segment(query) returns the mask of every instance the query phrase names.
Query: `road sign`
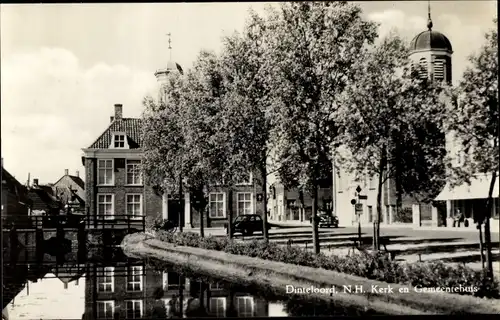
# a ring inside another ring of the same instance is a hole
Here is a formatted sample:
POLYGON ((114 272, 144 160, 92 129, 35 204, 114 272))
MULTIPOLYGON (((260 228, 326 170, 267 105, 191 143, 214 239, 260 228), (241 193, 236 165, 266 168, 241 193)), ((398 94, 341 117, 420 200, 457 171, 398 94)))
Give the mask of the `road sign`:
POLYGON ((355 214, 357 215, 361 215, 363 212, 363 205, 361 204, 355 204, 355 214))
POLYGON ((367 200, 367 195, 359 195, 358 198, 360 200, 367 200))
POLYGON ((358 185, 356 189, 356 192, 360 193, 362 189, 360 189, 362 188, 358 185))

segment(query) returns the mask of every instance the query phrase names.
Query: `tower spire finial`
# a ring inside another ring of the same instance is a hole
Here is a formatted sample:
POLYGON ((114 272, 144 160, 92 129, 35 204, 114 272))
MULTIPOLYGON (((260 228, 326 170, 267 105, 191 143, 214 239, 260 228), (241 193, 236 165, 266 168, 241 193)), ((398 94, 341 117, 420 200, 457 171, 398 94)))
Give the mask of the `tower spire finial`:
POLYGON ((428 17, 427 28, 430 30, 428 31, 432 31, 433 23, 432 24, 431 13, 430 0, 428 2, 428 17))
POLYGON ((171 39, 171 34, 170 32, 166 34, 169 38, 168 40, 169 48, 168 46, 169 52, 169 58, 170 62, 172 58, 172 54, 171 39))

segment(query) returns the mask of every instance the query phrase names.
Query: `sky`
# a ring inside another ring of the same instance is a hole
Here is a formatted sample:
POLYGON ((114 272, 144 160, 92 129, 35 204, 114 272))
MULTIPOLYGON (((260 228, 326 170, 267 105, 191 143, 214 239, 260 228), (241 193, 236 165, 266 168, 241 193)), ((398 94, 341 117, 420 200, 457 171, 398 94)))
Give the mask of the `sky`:
MULTIPOLYGON (((31 179, 38 178, 41 183, 57 182, 67 168, 73 174, 78 170, 84 177, 84 169, 81 162, 82 148, 88 147, 106 129, 116 103, 123 104, 123 117, 141 117, 142 99, 147 95, 155 95, 156 86, 155 71, 165 66, 169 59, 168 40, 167 33, 171 33, 172 59, 185 69, 190 67, 201 49, 219 51, 221 44, 221 36, 242 30, 250 7, 262 14, 267 3, 245 2, 222 3, 208 3, 66 4, 0 4, 1 102, 1 148, 4 167, 22 183, 26 182, 29 172, 31 179)), ((430 1, 434 30, 444 33, 451 41, 453 48, 453 77, 456 84, 467 64, 467 57, 477 51, 483 43, 484 33, 492 28, 497 9, 496 1, 430 1)), ((380 23, 379 32, 381 36, 394 29, 409 40, 426 29, 427 13, 427 1, 358 1, 365 17, 380 23)))

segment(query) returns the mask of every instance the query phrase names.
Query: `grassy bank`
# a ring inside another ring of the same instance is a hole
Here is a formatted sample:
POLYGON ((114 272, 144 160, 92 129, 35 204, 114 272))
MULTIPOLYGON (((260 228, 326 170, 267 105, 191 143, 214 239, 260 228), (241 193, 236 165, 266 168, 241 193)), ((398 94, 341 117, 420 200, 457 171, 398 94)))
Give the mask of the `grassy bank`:
POLYGON ((477 271, 462 265, 456 266, 451 266, 439 261, 409 263, 394 261, 384 254, 361 253, 348 256, 316 255, 310 251, 295 247, 288 247, 259 240, 248 242, 233 241, 227 238, 211 237, 202 238, 198 234, 190 233, 168 233, 160 232, 156 235, 159 240, 178 245, 226 252, 232 254, 241 255, 309 267, 324 269, 384 282, 407 285, 414 287, 433 288, 469 288, 458 292, 449 292, 455 294, 468 295, 499 299, 500 295, 499 284, 487 276, 485 271, 477 271))
POLYGON ((155 239, 146 240, 144 235, 132 235, 124 239, 123 245, 125 252, 147 257, 154 257, 179 265, 189 266, 190 270, 197 273, 207 273, 221 277, 230 281, 248 283, 264 286, 269 286, 281 291, 288 285, 307 288, 312 285, 318 288, 337 288, 337 294, 325 293, 315 293, 310 296, 327 301, 334 301, 335 305, 345 308, 367 308, 383 314, 430 314, 443 313, 447 314, 498 313, 500 309, 495 301, 478 299, 471 297, 441 293, 418 293, 411 289, 404 293, 398 293, 410 287, 394 284, 390 285, 394 290, 392 294, 369 291, 371 287, 382 288, 389 287, 387 283, 314 267, 302 266, 241 255, 230 254, 225 252, 182 246, 155 239), (345 284, 353 287, 353 293, 342 291, 345 284), (355 286, 362 286, 366 292, 354 293, 355 286))

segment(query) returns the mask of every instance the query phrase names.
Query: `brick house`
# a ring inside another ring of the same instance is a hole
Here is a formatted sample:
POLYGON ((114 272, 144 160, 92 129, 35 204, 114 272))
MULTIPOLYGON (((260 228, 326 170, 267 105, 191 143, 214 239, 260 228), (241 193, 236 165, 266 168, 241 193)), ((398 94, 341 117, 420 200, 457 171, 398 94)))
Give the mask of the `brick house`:
POLYGON ((83 319, 137 319, 142 318, 159 319, 170 318, 174 315, 181 317, 203 316, 222 317, 233 315, 244 318, 253 317, 266 317, 268 313, 268 302, 263 299, 246 294, 229 290, 224 284, 220 283, 211 284, 199 281, 192 281, 169 268, 161 272, 151 269, 141 262, 119 262, 105 266, 88 265, 87 276, 85 283, 85 311, 83 319))
MULTIPOLYGON (((229 188, 220 186, 216 186, 212 187, 208 195, 208 202, 205 216, 204 225, 208 227, 222 227, 228 222, 229 212, 229 206, 232 204, 233 213, 234 217, 243 214, 257 214, 262 216, 265 214, 262 189, 262 181, 258 172, 250 172, 247 176, 246 180, 236 184, 233 188, 232 196, 232 202, 229 198, 229 188)), ((200 226, 200 214, 193 208, 186 208, 187 213, 186 216, 187 221, 186 225, 191 225, 196 228, 200 226), (189 210, 192 210, 192 214, 190 214, 189 210)), ((188 194, 185 200, 190 201, 188 194)))
MULTIPOLYGON (((161 216, 165 219, 179 221, 179 210, 181 210, 181 223, 187 227, 200 227, 200 214, 192 205, 189 192, 184 194, 184 198, 180 206, 177 194, 170 195, 160 193, 154 186, 143 185, 143 177, 139 171, 139 167, 143 153, 141 147, 141 119, 131 118, 123 118, 122 114, 123 110, 122 105, 116 104, 115 113, 108 128, 91 144, 89 148, 83 149, 84 154, 82 158, 85 168, 85 199, 87 213, 91 217, 100 216, 112 222, 114 216, 121 215, 134 216, 144 216, 154 218, 161 216)), ((259 174, 249 173, 248 180, 237 184, 233 188, 232 208, 235 216, 242 214, 256 213, 261 215, 265 213, 262 196, 262 184, 259 174)), ((228 222, 228 210, 230 202, 228 188, 220 186, 213 186, 209 194, 209 201, 205 215, 205 227, 222 227, 228 222)))
POLYGON ((143 216, 156 216, 162 212, 162 196, 151 187, 143 184, 142 176, 139 170, 142 156, 141 143, 141 120, 134 118, 124 118, 122 105, 117 103, 114 107, 115 114, 111 118, 110 125, 88 148, 82 149, 84 153, 82 159, 85 170, 85 200, 87 213, 90 220, 95 217, 111 222, 119 216, 124 216, 141 218, 143 216))
POLYGON ((14 178, 3 166, 3 160, 2 163, 2 171, 1 175, 2 179, 2 196, 1 209, 2 217, 7 217, 28 216, 29 210, 29 206, 30 202, 27 196, 27 188, 14 178))
POLYGON ((55 196, 65 205, 70 201, 74 202, 73 209, 81 212, 85 212, 85 184, 79 175, 79 171, 76 171, 75 175, 70 175, 68 169, 65 169, 65 174, 56 182, 51 186, 53 190, 55 196))
MULTIPOLYGON (((271 195, 268 206, 270 213, 270 221, 306 224, 310 224, 310 219, 312 216, 312 198, 308 192, 301 193, 296 189, 287 189, 279 182, 275 182, 270 186, 271 195)), ((332 211, 332 198, 333 188, 330 180, 328 181, 322 182, 318 189, 318 211, 332 211)))
POLYGON ((33 179, 33 185, 29 187, 28 192, 28 197, 30 201, 30 210, 29 215, 49 215, 51 216, 60 214, 63 207, 62 202, 58 200, 53 191, 52 186, 48 185, 40 185, 38 179, 33 179))

